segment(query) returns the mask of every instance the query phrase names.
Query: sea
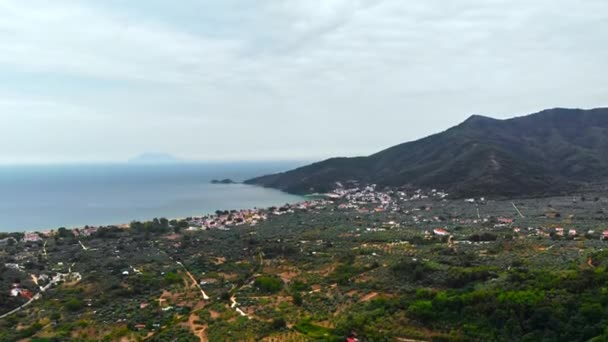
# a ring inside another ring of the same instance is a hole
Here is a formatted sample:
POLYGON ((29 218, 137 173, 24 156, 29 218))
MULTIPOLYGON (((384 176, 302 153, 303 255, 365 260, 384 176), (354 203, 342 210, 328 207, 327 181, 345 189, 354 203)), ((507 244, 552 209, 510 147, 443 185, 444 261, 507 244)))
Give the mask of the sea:
POLYGON ((242 184, 210 184, 213 179, 231 179, 239 183, 253 177, 287 170, 305 164, 301 162, 234 162, 229 163, 116 164, 0 166, 0 232, 40 231, 62 227, 68 228, 128 223, 134 220, 149 220, 157 217, 176 218, 208 214, 220 210, 259 208, 298 202, 305 198, 275 190, 242 184))

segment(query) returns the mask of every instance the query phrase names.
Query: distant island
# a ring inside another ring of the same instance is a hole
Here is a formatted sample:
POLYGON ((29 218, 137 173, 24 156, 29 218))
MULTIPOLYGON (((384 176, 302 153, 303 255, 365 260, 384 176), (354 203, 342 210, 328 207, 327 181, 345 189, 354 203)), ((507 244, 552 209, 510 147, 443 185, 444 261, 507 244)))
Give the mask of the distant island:
POLYGON ((211 181, 211 184, 239 184, 231 179, 227 179, 219 180, 215 179, 211 181))
POLYGON ((178 158, 169 154, 161 153, 144 153, 133 158, 129 160, 129 163, 136 164, 164 164, 177 163, 183 161, 178 158))

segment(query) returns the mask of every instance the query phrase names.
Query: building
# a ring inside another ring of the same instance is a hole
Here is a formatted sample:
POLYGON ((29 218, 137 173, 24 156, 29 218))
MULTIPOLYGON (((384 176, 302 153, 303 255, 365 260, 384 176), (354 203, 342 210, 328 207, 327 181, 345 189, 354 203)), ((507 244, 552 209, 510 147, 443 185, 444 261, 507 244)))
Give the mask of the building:
POLYGON ((442 228, 437 228, 433 230, 433 232, 434 234, 440 236, 446 236, 450 233, 448 231, 442 228))
POLYGON ((30 233, 25 233, 24 236, 23 241, 26 242, 37 242, 42 241, 42 238, 36 233, 28 232, 30 233))

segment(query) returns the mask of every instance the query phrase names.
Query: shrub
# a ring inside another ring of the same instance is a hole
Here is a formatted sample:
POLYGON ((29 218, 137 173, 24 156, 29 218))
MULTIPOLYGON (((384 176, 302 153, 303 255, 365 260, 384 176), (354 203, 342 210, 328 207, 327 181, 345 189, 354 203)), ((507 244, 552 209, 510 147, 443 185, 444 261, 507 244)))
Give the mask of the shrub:
POLYGON ((303 303, 303 299, 300 293, 298 292, 294 292, 292 296, 293 302, 293 304, 297 306, 301 306, 303 303))
POLYGON ((84 305, 83 301, 77 298, 71 298, 67 300, 65 304, 66 308, 71 311, 77 311, 81 309, 84 305))
POLYGON ((418 300, 410 305, 408 308, 408 313, 414 317, 422 321, 426 321, 432 319, 434 315, 434 313, 432 301, 426 300, 418 300))
POLYGON ((275 330, 280 330, 285 329, 287 325, 285 319, 283 318, 277 318, 272 321, 272 328, 275 330))
POLYGON ((181 277, 179 277, 176 273, 170 272, 169 272, 165 274, 164 279, 165 283, 169 284, 169 285, 178 283, 181 281, 181 277))
POLYGON ((282 280, 276 277, 268 276, 259 276, 255 281, 255 285, 261 292, 268 293, 277 293, 283 288, 283 284, 282 280))

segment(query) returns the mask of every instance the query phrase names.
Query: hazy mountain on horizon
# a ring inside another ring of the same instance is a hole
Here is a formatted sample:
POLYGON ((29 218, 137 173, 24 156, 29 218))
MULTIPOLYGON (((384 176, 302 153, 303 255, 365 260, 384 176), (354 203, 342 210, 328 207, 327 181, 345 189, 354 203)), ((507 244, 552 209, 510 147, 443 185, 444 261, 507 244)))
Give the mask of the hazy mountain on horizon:
POLYGON ((143 153, 129 160, 128 162, 134 164, 164 164, 184 162, 184 161, 170 154, 164 153, 143 153))
POLYGON ((300 194, 329 191, 336 187, 336 182, 356 181, 360 183, 374 183, 385 186, 427 186, 440 188, 462 196, 484 195, 513 196, 549 194, 568 191, 597 182, 608 181, 608 107, 588 110, 556 108, 525 116, 502 120, 477 115, 473 115, 462 123, 443 132, 411 142, 404 143, 365 157, 343 158, 333 158, 286 172, 254 178, 245 182, 300 194))

